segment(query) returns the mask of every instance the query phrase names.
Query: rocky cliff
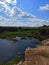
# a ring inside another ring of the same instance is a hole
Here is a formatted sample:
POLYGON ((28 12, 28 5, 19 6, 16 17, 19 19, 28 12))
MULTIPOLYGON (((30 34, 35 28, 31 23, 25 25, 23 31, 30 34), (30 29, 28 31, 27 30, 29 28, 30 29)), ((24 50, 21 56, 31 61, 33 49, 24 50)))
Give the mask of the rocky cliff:
POLYGON ((25 52, 25 60, 22 65, 49 65, 49 46, 40 46, 36 48, 27 48, 25 52))

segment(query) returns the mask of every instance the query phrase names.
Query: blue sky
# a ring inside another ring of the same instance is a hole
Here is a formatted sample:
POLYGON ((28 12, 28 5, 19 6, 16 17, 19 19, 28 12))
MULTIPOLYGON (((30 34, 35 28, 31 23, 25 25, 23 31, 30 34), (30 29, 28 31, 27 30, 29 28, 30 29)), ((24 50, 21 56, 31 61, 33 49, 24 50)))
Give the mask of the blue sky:
POLYGON ((49 25, 49 0, 5 0, 4 1, 2 0, 0 1, 0 26, 10 26, 12 24, 12 26, 40 26, 45 24, 45 25, 49 25), (13 22, 11 22, 11 20, 13 19, 13 22), (3 18, 5 21, 3 22, 3 18), (10 20, 10 23, 9 23, 9 20, 10 20), (8 21, 6 22, 6 20, 8 21), (8 20, 7 17, 8 17, 8 20), (15 21, 15 22, 14 22, 15 21), (8 22, 8 23, 7 22, 8 22), (13 24, 12 23, 13 23, 13 24), (4 25, 3 25, 4 24, 4 25))
POLYGON ((45 6, 43 5, 49 4, 49 0, 18 0, 18 2, 17 6, 23 10, 23 11, 27 11, 27 12, 32 14, 36 16, 38 17, 36 18, 47 19, 49 18, 49 11, 39 11, 40 6, 45 6))

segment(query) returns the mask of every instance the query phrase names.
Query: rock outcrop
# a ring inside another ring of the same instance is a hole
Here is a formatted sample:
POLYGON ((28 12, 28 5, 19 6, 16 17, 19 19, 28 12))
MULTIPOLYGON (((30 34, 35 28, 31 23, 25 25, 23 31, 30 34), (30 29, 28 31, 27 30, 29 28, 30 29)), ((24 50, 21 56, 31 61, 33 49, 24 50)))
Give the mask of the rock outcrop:
POLYGON ((49 46, 49 39, 47 39, 41 42, 44 46, 49 46))
POLYGON ((25 52, 25 60, 22 65, 49 65, 49 46, 40 46, 36 48, 27 48, 25 52))

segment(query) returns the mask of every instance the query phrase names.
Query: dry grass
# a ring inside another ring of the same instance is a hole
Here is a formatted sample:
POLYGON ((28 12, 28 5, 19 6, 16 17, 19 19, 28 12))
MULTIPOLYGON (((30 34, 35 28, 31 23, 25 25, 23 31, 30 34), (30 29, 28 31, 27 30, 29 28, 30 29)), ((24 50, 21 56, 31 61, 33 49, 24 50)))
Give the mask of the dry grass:
POLYGON ((30 48, 30 49, 25 51, 25 60, 23 64, 21 65, 49 65, 49 46, 40 46, 36 48, 30 48), (26 52, 28 52, 28 57, 26 53, 26 52))

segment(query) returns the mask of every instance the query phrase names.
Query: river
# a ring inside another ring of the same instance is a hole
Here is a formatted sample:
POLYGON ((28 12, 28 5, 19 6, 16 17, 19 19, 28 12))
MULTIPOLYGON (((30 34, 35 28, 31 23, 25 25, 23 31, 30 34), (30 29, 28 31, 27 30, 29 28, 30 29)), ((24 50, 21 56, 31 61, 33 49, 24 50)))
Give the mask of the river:
POLYGON ((41 42, 37 39, 35 39, 33 38, 32 40, 28 39, 19 40, 14 42, 6 39, 0 39, 0 62, 3 61, 3 62, 11 59, 12 58, 13 58, 20 52, 26 51, 24 50, 28 47, 34 48, 34 46, 35 48, 37 44, 41 42))

